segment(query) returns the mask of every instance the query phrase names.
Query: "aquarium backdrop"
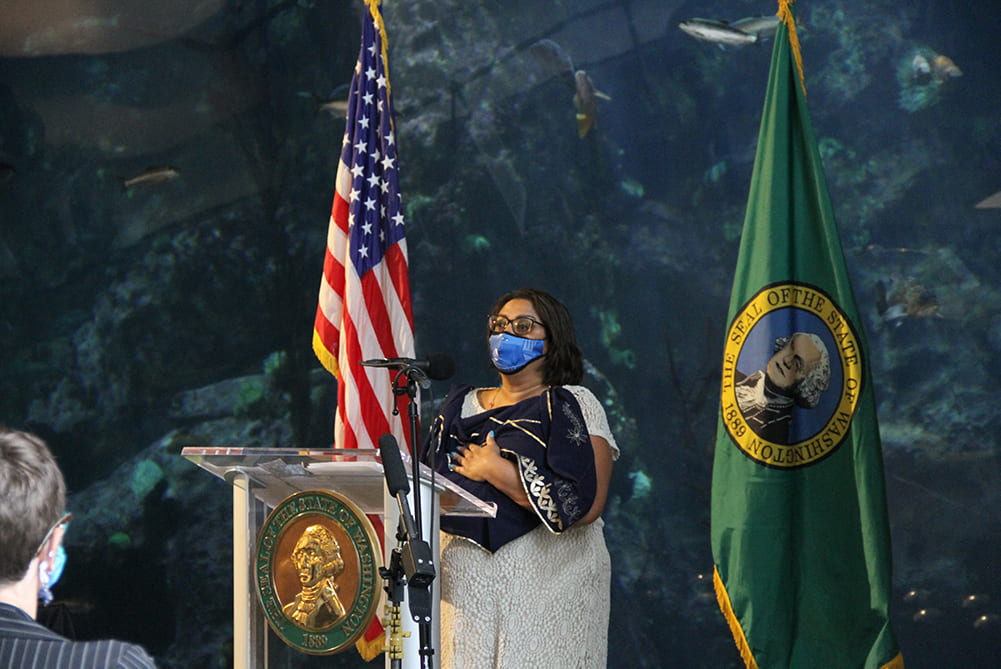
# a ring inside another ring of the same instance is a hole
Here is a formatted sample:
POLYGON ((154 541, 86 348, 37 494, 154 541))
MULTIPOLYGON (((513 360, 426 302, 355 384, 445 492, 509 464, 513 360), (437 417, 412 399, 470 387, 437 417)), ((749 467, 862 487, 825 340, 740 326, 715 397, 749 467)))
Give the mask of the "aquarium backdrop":
MULTIPOLYGON (((78 637, 114 636, 141 642, 164 668, 226 667, 231 660, 231 496, 228 486, 178 455, 183 445, 330 448, 337 383, 312 354, 311 337, 335 173, 345 123, 343 101, 360 45, 362 0, 36 0, 4 4, 0 33, 0 422, 38 433, 50 443, 67 477, 74 520, 67 536, 69 562, 55 595, 68 607, 78 637)), ((776 13, 769 0, 387 0, 385 8, 418 353, 445 352, 457 361, 457 381, 493 385, 482 334, 488 308, 501 292, 520 286, 544 287, 570 306, 588 364, 585 382, 603 400, 621 450, 604 518, 613 565, 609 667, 737 668, 741 663, 712 592, 708 505, 725 321, 769 67, 771 40, 724 48, 682 32, 678 23, 696 17, 728 21, 776 13), (578 128, 574 72, 590 79, 592 125, 578 128)), ((894 559, 892 618, 908 668, 996 667, 1001 656, 1001 416, 995 382, 1001 374, 1001 201, 1001 109, 1001 13, 996 3, 923 0, 799 0, 795 5, 809 107, 869 345, 885 462, 894 559)), ((327 659, 289 655, 280 666, 364 666, 354 650, 327 659)), ((436 381, 421 407, 426 417, 449 387, 436 381)))

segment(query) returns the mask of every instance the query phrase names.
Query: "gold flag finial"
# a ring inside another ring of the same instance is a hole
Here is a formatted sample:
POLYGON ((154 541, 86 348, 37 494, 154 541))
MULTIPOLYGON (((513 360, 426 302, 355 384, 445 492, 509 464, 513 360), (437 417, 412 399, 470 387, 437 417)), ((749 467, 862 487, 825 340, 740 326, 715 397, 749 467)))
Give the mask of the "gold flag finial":
POLYGON ((779 0, 779 8, 777 15, 782 22, 786 25, 790 41, 790 45, 796 64, 804 97, 806 96, 805 81, 798 37, 796 31, 795 21, 791 10, 791 6, 796 0, 779 0))

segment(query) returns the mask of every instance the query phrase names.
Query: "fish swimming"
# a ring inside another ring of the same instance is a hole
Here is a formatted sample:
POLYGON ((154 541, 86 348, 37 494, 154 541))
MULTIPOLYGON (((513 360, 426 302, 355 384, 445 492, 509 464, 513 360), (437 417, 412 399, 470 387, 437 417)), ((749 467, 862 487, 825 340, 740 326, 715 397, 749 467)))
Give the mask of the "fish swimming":
POLYGON ((336 87, 325 99, 315 95, 302 93, 299 95, 310 95, 318 104, 317 114, 324 113, 329 113, 336 116, 346 116, 349 104, 350 84, 343 84, 336 87))
POLYGON ((717 44, 721 47, 730 46, 742 46, 756 43, 759 38, 756 34, 746 32, 724 21, 699 18, 692 18, 680 23, 679 28, 684 32, 699 40, 717 44))
POLYGON ((321 102, 317 110, 317 113, 329 113, 336 116, 346 116, 348 108, 348 99, 340 99, 321 102))
POLYGON ((728 24, 731 27, 756 37, 756 41, 760 42, 774 37, 781 19, 776 15, 764 15, 743 18, 728 24))
POLYGON ((577 70, 574 76, 576 91, 573 100, 574 106, 577 111, 576 115, 579 137, 584 138, 592 127, 596 127, 598 114, 598 100, 612 100, 609 96, 597 90, 588 74, 582 70, 577 70))
POLYGON ((167 183, 175 179, 180 176, 180 171, 174 167, 168 166, 151 167, 136 175, 123 181, 123 187, 127 190, 135 186, 146 185, 157 185, 167 183))
POLYGON ((915 82, 922 85, 929 83, 932 77, 932 69, 931 64, 926 56, 920 53, 916 53, 912 59, 911 66, 912 77, 915 82))
POLYGON ((975 205, 975 208, 980 209, 1001 208, 1001 191, 1000 191, 982 200, 975 205))
POLYGON ((962 76, 962 72, 952 59, 944 55, 938 54, 933 59, 931 63, 931 68, 935 78, 940 83, 947 81, 948 79, 962 76))
POLYGON ((928 47, 919 47, 914 54, 910 63, 910 77, 913 82, 921 86, 933 85, 939 86, 954 78, 961 77, 963 73, 953 60, 947 56, 937 53, 928 47))
POLYGON ((909 318, 940 318, 939 303, 932 291, 915 279, 908 277, 893 277, 888 282, 878 281, 876 285, 876 307, 881 319, 885 322, 896 325, 909 318))

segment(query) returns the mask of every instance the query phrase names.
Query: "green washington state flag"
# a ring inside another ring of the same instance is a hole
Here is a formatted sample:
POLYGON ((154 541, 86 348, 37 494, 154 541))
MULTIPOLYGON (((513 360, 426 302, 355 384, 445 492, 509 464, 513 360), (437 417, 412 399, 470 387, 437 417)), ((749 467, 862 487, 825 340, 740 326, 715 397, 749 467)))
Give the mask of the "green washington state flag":
POLYGON ((711 529, 717 598, 748 669, 903 669, 903 660, 889 622, 888 607, 891 590, 891 555, 882 456, 866 345, 797 68, 798 52, 791 16, 784 5, 784 20, 776 35, 749 196, 730 303, 723 361, 720 415, 713 467, 711 529))

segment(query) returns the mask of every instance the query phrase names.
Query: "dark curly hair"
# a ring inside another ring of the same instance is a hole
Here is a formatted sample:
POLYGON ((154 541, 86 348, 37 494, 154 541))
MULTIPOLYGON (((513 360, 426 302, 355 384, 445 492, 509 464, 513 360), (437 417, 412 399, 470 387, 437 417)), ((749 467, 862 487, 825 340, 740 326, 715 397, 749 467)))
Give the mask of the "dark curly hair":
MULTIPOLYGON (((543 382, 549 386, 576 385, 581 383, 583 376, 583 356, 577 345, 573 323, 568 310, 561 302, 547 292, 532 288, 521 288, 502 295, 495 303, 490 311, 491 315, 497 314, 502 307, 511 300, 522 299, 530 301, 545 327, 548 349, 543 359, 543 382)), ((491 335, 488 328, 487 339, 491 335)))

